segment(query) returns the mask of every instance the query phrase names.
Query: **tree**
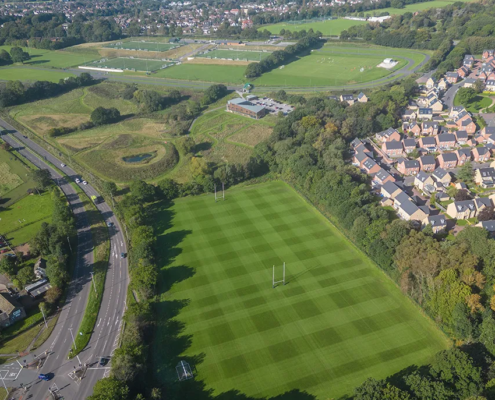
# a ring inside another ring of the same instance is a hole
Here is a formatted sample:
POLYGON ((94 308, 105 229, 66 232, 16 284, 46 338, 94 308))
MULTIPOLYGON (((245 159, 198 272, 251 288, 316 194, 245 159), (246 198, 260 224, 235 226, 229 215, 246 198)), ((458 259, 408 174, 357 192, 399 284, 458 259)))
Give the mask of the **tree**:
POLYGON ((459 170, 457 174, 457 178, 461 181, 468 183, 472 182, 473 180, 473 167, 471 161, 467 161, 459 170))
POLYGON ((209 87, 205 90, 204 94, 201 100, 201 104, 204 106, 213 103, 226 95, 228 91, 226 86, 222 84, 214 84, 209 87))
POLYGON ((36 278, 34 274, 33 268, 29 266, 26 266, 19 270, 16 276, 16 278, 20 283, 22 285, 21 288, 23 288, 29 283, 33 282, 36 278))
POLYGON ((11 278, 15 276, 17 268, 16 267, 16 257, 6 256, 1 259, 0 260, 0 273, 3 274, 7 275, 11 278))
POLYGON ((191 136, 187 136, 180 138, 175 142, 176 146, 180 153, 181 153, 185 155, 193 152, 196 145, 196 144, 194 140, 191 136))
POLYGON ((479 94, 483 92, 485 87, 485 86, 482 80, 480 79, 476 79, 475 84, 474 82, 473 88, 475 91, 475 92, 479 94))
POLYGON ((12 147, 9 143, 5 142, 3 142, 0 146, 0 148, 6 151, 10 151, 12 148, 12 147))
POLYGON ((463 201, 472 199, 472 197, 469 191, 465 189, 458 189, 460 190, 456 190, 454 196, 455 201, 463 201))
POLYGON ((90 400, 113 400, 117 399, 122 400, 128 400, 130 399, 128 386, 123 382, 112 377, 100 379, 96 384, 93 389, 93 394, 87 398, 90 400))
POLYGON ((480 331, 479 341, 484 344, 487 349, 495 356, 495 321, 492 311, 488 309, 483 314, 483 319, 481 324, 480 331))
POLYGON ((477 95, 476 91, 472 88, 460 88, 457 93, 457 97, 459 101, 462 105, 466 106, 475 99, 477 95))
POLYGON ((161 389, 157 388, 153 388, 151 392, 151 398, 154 400, 160 400, 162 398, 162 394, 161 389))
POLYGON ((60 298, 62 294, 62 290, 59 288, 54 286, 47 290, 46 294, 45 295, 45 299, 47 303, 52 304, 56 303, 59 298, 60 298))
POLYGON ((482 209, 478 214, 477 219, 480 221, 488 221, 494 219, 495 211, 494 213, 494 208, 493 206, 489 206, 482 209))
POLYGON ((107 109, 101 106, 93 110, 91 114, 91 120, 96 126, 101 125, 113 123, 118 122, 120 118, 120 111, 115 108, 111 108, 107 109))
POLYGON ((198 157, 192 157, 191 160, 190 165, 190 169, 193 176, 194 177, 201 175, 204 175, 209 174, 209 170, 210 170, 209 166, 207 162, 204 158, 198 157))
POLYGON ((19 62, 23 63, 31 58, 29 54, 28 53, 23 51, 22 48, 18 47, 12 47, 10 51, 11 58, 14 63, 19 63, 19 62))
POLYGON ((12 59, 10 54, 5 50, 0 50, 0 66, 3 66, 12 64, 12 59))
POLYGON ((471 338, 473 331, 473 327, 469 318, 469 313, 465 304, 459 301, 455 307, 452 314, 453 326, 453 331, 455 336, 460 339, 466 340, 471 338))
POLYGON ((134 180, 130 185, 130 189, 131 195, 139 201, 146 202, 153 201, 155 194, 155 187, 152 185, 145 182, 141 180, 134 180))
POLYGON ((171 200, 179 196, 179 185, 173 180, 169 178, 164 178, 164 179, 158 182, 158 187, 164 199, 169 200, 171 200))
POLYGON ((112 196, 112 197, 117 195, 118 191, 117 185, 114 182, 104 181, 102 183, 102 189, 105 194, 112 196))
POLYGON ((49 170, 47 169, 40 169, 32 172, 31 175, 32 178, 35 183, 35 187, 40 190, 44 190, 53 184, 52 183, 52 182, 49 170))

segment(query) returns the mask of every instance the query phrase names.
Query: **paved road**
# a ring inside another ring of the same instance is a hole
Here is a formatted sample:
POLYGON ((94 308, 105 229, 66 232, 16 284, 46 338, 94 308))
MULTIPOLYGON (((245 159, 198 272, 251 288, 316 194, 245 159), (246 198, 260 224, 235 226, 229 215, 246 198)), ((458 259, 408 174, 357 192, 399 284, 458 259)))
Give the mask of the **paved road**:
MULTIPOLYGON (((109 364, 104 367, 98 366, 99 356, 110 357, 118 346, 123 313, 125 309, 128 280, 128 266, 127 259, 121 259, 121 253, 127 253, 124 237, 117 219, 108 205, 103 202, 97 205, 105 221, 114 225, 110 229, 111 254, 102 301, 97 322, 88 346, 79 355, 81 362, 90 365, 84 378, 79 385, 69 375, 79 363, 77 359, 68 360, 67 356, 72 344, 70 328, 76 336, 82 319, 89 291, 93 289, 90 276, 93 260, 93 243, 88 220, 80 199, 73 188, 68 182, 78 176, 70 167, 60 167, 61 162, 47 151, 31 140, 24 137, 10 125, 1 119, 0 126, 8 131, 8 135, 1 135, 3 139, 17 149, 19 153, 40 168, 47 168, 55 181, 65 193, 76 217, 78 241, 76 267, 67 300, 62 309, 58 322, 50 337, 41 348, 24 358, 28 364, 38 354, 48 350, 49 355, 40 371, 44 373, 52 373, 56 376, 50 382, 38 381, 37 376, 38 372, 24 369, 8 385, 17 387, 20 383, 31 385, 29 392, 34 400, 45 399, 48 394, 48 388, 54 384, 60 389, 60 394, 72 400, 84 399, 90 395, 97 380, 109 373, 109 364), (44 160, 58 167, 67 174, 68 178, 64 177, 44 160), (34 156, 33 151, 40 157, 34 156)), ((80 186, 89 197, 99 195, 90 184, 80 186)), ((14 370, 7 374, 14 374, 14 370)))
POLYGON ((451 110, 454 104, 454 99, 458 90, 462 85, 462 82, 453 85, 446 91, 442 98, 442 100, 448 110, 451 110))

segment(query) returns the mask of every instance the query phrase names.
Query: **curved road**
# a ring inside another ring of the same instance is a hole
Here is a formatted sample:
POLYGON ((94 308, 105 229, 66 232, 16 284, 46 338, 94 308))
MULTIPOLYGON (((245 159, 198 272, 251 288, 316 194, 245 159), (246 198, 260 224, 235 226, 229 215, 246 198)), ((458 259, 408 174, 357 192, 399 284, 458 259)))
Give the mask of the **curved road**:
MULTIPOLYGON (((93 290, 90 273, 92 269, 93 257, 93 245, 90 227, 84 208, 78 195, 67 179, 48 163, 55 165, 67 174, 69 180, 74 180, 78 175, 69 167, 60 168, 62 162, 33 141, 25 137, 4 121, 0 119, 0 127, 8 131, 1 138, 18 150, 21 155, 40 168, 48 169, 55 182, 65 193, 76 218, 77 235, 78 239, 76 267, 65 304, 62 308, 56 325, 49 339, 38 349, 18 362, 7 365, 4 372, 0 371, 0 375, 5 378, 7 386, 18 387, 22 384, 29 387, 26 398, 30 395, 33 400, 49 398, 48 388, 59 389, 60 395, 73 400, 85 399, 91 394, 96 381, 109 374, 109 363, 101 368, 99 364, 99 357, 111 357, 118 346, 123 314, 125 310, 128 281, 128 266, 127 259, 121 259, 121 253, 127 253, 125 239, 117 219, 108 205, 103 202, 96 205, 106 223, 114 223, 109 232, 111 251, 103 296, 96 325, 88 345, 79 355, 81 363, 88 365, 84 378, 79 382, 71 377, 73 370, 80 367, 77 358, 68 361, 67 356, 72 345, 71 332, 76 336, 83 316, 89 291, 93 290), (48 351, 48 356, 40 371, 19 368, 25 359, 27 364, 44 351, 48 351), (38 380, 36 376, 40 373, 54 373, 54 378, 48 382, 38 380)), ((95 189, 89 185, 81 185, 81 189, 90 197, 99 195, 95 189)))

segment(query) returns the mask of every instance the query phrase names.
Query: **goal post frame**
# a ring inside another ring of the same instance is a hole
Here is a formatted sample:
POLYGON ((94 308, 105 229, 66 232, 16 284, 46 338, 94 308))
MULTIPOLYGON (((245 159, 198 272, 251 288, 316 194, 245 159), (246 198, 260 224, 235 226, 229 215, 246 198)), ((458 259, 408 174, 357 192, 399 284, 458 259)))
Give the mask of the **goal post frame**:
POLYGON ((280 282, 281 283, 284 285, 286 285, 286 264, 284 261, 282 266, 283 270, 283 276, 282 280, 276 281, 275 280, 275 265, 273 265, 272 284, 272 288, 276 288, 280 282))

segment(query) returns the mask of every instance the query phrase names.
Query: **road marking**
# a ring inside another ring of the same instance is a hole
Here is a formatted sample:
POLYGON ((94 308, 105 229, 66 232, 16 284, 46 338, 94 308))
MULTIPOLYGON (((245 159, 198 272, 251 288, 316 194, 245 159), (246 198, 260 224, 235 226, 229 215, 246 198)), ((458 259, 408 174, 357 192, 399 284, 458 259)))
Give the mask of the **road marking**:
POLYGON ((99 322, 98 322, 97 326, 98 328, 100 324, 102 319, 100 318, 99 322))

